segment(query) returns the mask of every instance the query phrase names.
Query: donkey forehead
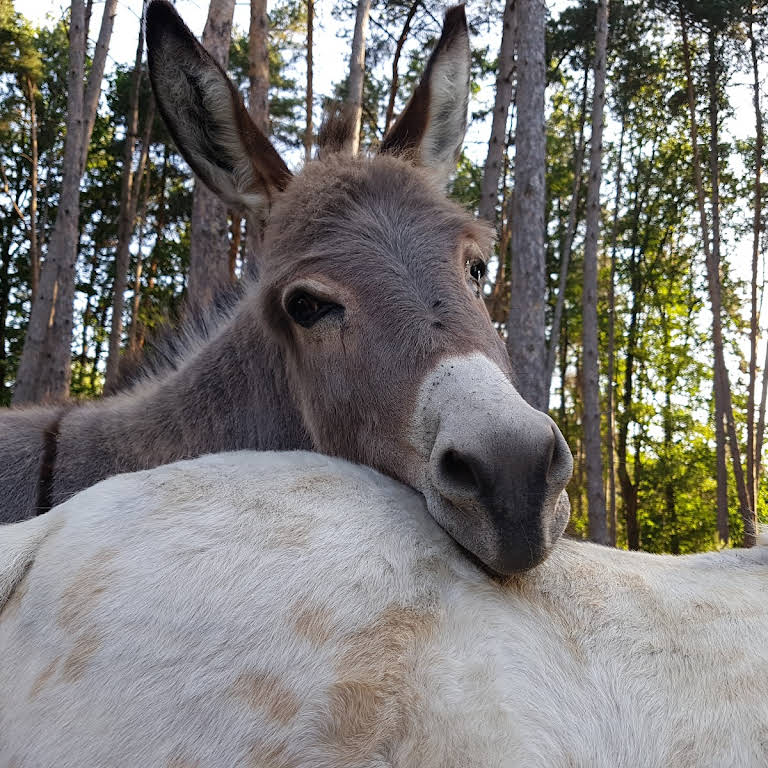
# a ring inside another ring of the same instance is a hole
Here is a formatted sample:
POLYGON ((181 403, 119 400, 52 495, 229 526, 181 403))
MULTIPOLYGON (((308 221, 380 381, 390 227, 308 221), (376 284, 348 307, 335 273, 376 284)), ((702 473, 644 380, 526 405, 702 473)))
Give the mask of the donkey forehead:
POLYGON ((350 158, 333 156, 329 159, 311 163, 292 181, 275 206, 267 235, 273 259, 281 259, 281 254, 291 253, 291 259, 337 259, 370 257, 377 261, 395 261, 407 264, 429 260, 432 270, 442 262, 453 265, 456 261, 452 257, 462 241, 473 242, 473 247, 484 253, 489 252, 494 236, 491 228, 474 220, 462 207, 448 200, 427 173, 396 157, 350 158))

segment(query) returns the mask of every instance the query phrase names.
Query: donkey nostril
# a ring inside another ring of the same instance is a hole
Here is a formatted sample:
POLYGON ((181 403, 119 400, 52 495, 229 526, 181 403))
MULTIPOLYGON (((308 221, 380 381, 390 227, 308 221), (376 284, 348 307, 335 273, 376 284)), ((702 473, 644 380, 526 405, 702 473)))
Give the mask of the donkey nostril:
POLYGON ((473 461, 472 460, 462 456, 454 450, 449 449, 442 456, 440 462, 440 470, 443 477, 453 485, 464 490, 476 491, 480 489, 480 479, 473 461))

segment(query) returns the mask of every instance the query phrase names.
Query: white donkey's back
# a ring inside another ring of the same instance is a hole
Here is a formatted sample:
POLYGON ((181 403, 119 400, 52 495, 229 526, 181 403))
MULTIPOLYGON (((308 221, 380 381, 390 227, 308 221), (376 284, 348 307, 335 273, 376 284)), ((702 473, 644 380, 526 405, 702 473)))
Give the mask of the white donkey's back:
POLYGON ((0 529, 0 766, 265 766, 611 766, 768 765, 768 549, 679 558, 636 555, 565 541, 540 568, 501 586, 473 567, 427 514, 420 496, 373 471, 314 454, 237 453, 211 456, 105 481, 40 518, 0 529))

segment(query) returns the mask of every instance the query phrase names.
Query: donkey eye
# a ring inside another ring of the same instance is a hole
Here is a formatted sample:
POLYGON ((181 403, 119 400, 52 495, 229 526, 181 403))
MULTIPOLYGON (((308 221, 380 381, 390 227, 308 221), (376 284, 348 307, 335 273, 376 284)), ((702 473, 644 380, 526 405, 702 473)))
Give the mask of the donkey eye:
POLYGON ((309 328, 328 314, 335 313, 343 314, 343 308, 338 304, 318 298, 303 290, 299 290, 292 294, 286 302, 286 310, 293 320, 302 327, 309 328))
POLYGON ((476 259, 470 263, 470 274, 472 278, 478 282, 485 276, 486 272, 486 263, 479 259, 476 259))
POLYGON ((481 294, 482 281, 486 273, 486 264, 481 258, 472 258, 467 260, 465 266, 468 276, 478 296, 482 295, 481 294))

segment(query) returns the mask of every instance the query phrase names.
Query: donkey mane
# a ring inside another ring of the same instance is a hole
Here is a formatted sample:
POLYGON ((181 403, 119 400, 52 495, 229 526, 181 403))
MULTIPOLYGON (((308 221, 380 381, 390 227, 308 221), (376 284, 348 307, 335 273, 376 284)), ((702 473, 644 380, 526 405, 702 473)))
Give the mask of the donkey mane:
POLYGON ((143 347, 132 353, 126 350, 121 357, 118 380, 113 388, 104 391, 104 395, 111 395, 130 390, 147 383, 154 383, 181 369, 187 361, 196 356, 215 335, 222 328, 232 319, 240 302, 246 295, 256 280, 245 271, 241 278, 218 293, 211 305, 205 307, 188 305, 184 307, 179 318, 166 317, 151 331, 143 347))

